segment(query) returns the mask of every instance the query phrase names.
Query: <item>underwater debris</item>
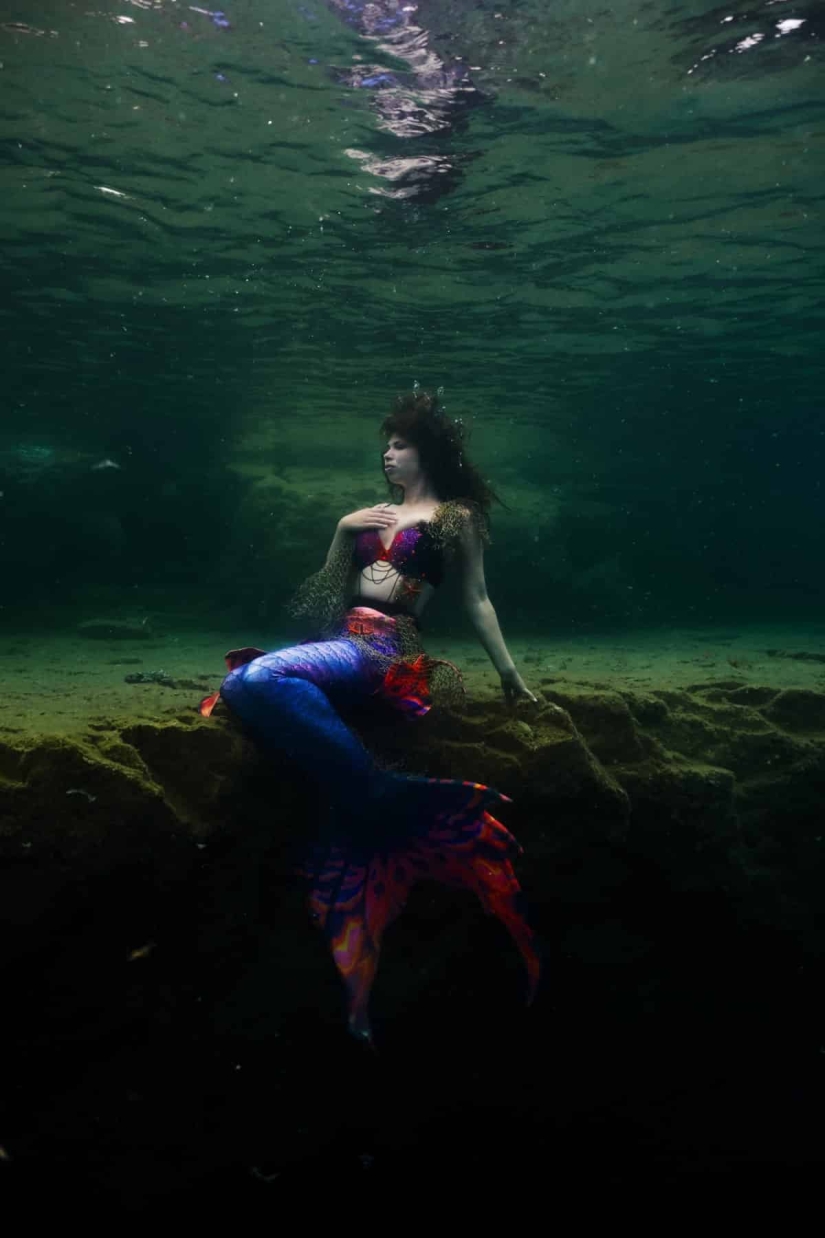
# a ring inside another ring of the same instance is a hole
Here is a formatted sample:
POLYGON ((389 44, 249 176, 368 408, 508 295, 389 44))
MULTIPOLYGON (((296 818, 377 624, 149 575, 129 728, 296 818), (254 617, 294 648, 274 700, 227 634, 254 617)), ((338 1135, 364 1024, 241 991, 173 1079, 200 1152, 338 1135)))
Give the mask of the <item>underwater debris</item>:
POLYGON ((134 961, 148 956, 154 950, 156 943, 151 941, 131 951, 127 956, 127 961, 134 961))
POLYGON ((269 1183, 275 1181, 281 1176, 279 1172, 274 1172, 270 1174, 264 1173, 257 1165, 251 1166, 249 1171, 252 1176, 264 1182, 269 1183))
MULTIPOLYGON (((231 24, 225 13, 219 9, 215 11, 200 7, 189 5, 190 11, 209 18, 212 24, 219 29, 227 30, 231 28, 231 24)), ((179 23, 181 29, 191 29, 189 22, 183 21, 179 23)))
POLYGON ((97 797, 93 794, 81 788, 70 788, 64 793, 68 796, 72 796, 79 795, 85 797, 88 802, 92 803, 96 802, 97 797))
POLYGON ((124 682, 131 684, 157 684, 174 689, 181 689, 191 691, 203 691, 208 685, 208 679, 207 675, 201 675, 199 679, 173 677, 162 669, 157 671, 139 672, 133 672, 124 676, 124 682))
POLYGON ((128 674, 124 677, 124 682, 131 684, 159 684, 167 687, 174 688, 178 687, 177 681, 162 669, 157 671, 139 672, 135 672, 128 674))

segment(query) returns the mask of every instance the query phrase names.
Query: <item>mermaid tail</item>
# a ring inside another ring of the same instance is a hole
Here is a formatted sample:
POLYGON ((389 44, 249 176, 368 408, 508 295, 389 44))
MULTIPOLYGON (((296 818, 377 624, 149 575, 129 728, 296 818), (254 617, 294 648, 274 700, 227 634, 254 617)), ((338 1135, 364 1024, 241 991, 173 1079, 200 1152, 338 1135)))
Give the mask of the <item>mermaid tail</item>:
MULTIPOLYGON (((350 1029, 360 1038, 371 1040, 368 1006, 385 928, 398 916, 414 883, 427 878, 475 891, 485 909, 507 926, 527 965, 529 1000, 535 994, 539 977, 539 955, 521 906, 522 895, 511 864, 522 848, 488 809, 507 798, 481 784, 387 773, 377 769, 369 753, 343 721, 332 702, 346 704, 372 696, 385 685, 385 674, 354 641, 340 640, 311 643, 263 655, 254 648, 233 651, 226 657, 229 670, 220 694, 264 749, 288 753, 312 779, 323 781, 331 803, 333 832, 303 871, 310 879, 310 910, 325 933, 348 994, 350 1029)), ((414 663, 411 681, 399 677, 394 688, 407 710, 416 703, 426 709, 417 685, 418 669, 414 663)))
POLYGON ((338 840, 328 847, 313 870, 305 871, 311 882, 309 905, 314 920, 324 932, 347 993, 349 1028, 354 1035, 371 1043, 368 1004, 377 969, 384 930, 399 915, 414 883, 429 879, 453 887, 471 889, 485 908, 505 925, 520 950, 527 969, 528 1005, 534 998, 540 978, 540 958, 534 935, 524 916, 523 897, 511 861, 523 851, 515 839, 486 808, 496 802, 509 802, 506 797, 481 784, 386 774, 391 781, 367 812, 375 815, 373 825, 363 817, 356 829, 344 827, 338 840))

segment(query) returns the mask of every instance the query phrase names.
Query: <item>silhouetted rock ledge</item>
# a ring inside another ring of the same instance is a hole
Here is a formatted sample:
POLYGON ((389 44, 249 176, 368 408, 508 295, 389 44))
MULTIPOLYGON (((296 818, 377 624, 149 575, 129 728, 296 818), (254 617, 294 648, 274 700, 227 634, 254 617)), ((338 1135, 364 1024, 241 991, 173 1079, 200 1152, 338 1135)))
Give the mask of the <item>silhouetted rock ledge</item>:
POLYGON ((488 782, 514 799, 499 814, 525 847, 517 867, 547 959, 540 992, 526 1012, 522 961, 505 931, 468 892, 422 884, 387 935, 371 1004, 378 1054, 346 1035, 343 989, 322 936, 312 927, 296 870, 323 806, 322 789, 283 758, 263 761, 226 711, 201 720, 188 693, 153 684, 123 688, 119 658, 106 682, 66 692, 67 669, 49 699, 45 675, 36 690, 10 687, 0 747, 0 905, 6 1077, 0 1127, 0 1171, 24 1204, 97 1201, 175 1218, 267 1213, 291 1182, 304 1202, 321 1180, 349 1192, 365 1172, 402 1190, 441 1173, 446 1191, 479 1180, 493 1151, 499 1180, 545 1182, 549 1163, 573 1202, 598 1182, 628 1185, 636 1201, 655 1183, 707 1180, 743 1199, 766 1164, 820 1167, 821 1033, 823 864, 820 802, 825 776, 825 692, 721 679, 669 687, 570 678, 545 684, 540 704, 510 711, 476 680, 466 712, 410 722, 373 713, 350 719, 382 762, 397 769, 488 782), (69 733, 38 735, 31 725, 49 707, 43 721, 69 719, 69 733), (28 712, 13 713, 16 690, 28 712))
MULTIPOLYGON (((488 782, 515 800, 501 815, 526 848, 519 872, 534 906, 548 900, 593 903, 639 866, 652 866, 674 891, 722 891, 745 917, 801 928, 812 925, 825 872, 821 800, 825 779, 825 693, 715 681, 677 689, 641 691, 566 682, 562 690, 547 688, 538 707, 508 711, 491 699, 471 702, 462 715, 433 714, 413 725, 372 715, 351 719, 380 760, 397 769, 488 782)), ((194 850, 254 836, 278 871, 290 872, 319 808, 318 795, 284 758, 276 767, 261 760, 231 718, 218 710, 208 722, 189 712, 165 723, 101 720, 76 737, 23 736, 0 741, 0 844, 10 905, 21 882, 29 899, 42 879, 44 891, 137 859, 159 872, 190 862, 194 850)))

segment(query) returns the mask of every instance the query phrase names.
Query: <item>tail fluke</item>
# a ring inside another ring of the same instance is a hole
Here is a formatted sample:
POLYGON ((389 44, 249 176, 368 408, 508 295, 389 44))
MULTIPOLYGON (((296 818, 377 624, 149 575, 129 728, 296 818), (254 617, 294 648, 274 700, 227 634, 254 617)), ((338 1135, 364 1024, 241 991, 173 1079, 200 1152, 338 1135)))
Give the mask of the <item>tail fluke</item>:
POLYGON ((486 809, 507 798, 479 783, 388 775, 379 795, 365 807, 356 827, 340 831, 337 839, 315 858, 319 861, 307 874, 311 880, 310 911, 324 932, 347 991, 350 1029, 357 1037, 371 1042, 368 1003, 377 969, 384 930, 404 908, 409 891, 418 881, 429 880, 474 891, 487 912, 496 916, 507 928, 523 956, 527 970, 529 1003, 536 993, 540 976, 540 957, 535 937, 524 915, 523 896, 511 863, 523 851, 509 831, 486 809))

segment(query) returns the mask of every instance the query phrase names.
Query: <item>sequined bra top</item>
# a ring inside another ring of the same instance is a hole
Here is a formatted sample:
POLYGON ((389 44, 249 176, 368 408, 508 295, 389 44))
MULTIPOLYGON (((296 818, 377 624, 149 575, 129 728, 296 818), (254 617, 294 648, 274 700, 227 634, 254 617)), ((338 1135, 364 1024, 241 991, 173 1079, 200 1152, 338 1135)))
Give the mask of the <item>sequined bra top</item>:
POLYGON ((437 588, 441 584, 444 574, 444 552, 436 542, 430 530, 428 521, 421 521, 416 524, 398 532, 388 548, 383 546, 378 529, 361 532, 355 539, 354 554, 354 564, 359 572, 379 561, 384 561, 402 576, 423 581, 437 588))

